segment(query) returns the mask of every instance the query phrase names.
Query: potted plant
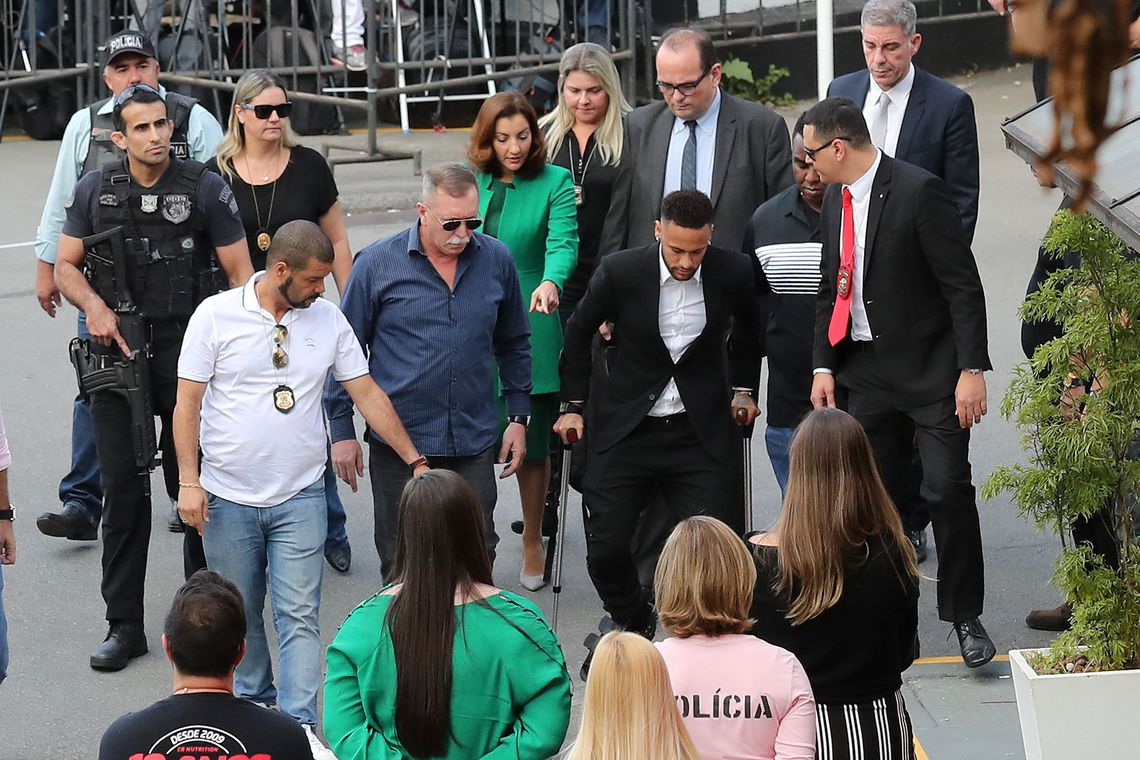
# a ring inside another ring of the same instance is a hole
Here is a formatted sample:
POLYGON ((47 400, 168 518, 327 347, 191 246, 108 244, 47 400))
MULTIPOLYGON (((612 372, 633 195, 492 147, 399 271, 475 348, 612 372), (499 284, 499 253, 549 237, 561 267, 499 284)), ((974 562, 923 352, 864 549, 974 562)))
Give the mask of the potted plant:
POLYGON ((1140 479, 1140 259, 1117 236, 1090 215, 1060 211, 1044 241, 1047 252, 1058 259, 1078 253, 1080 261, 1054 273, 1020 310, 1025 321, 1053 320, 1063 328, 1063 335, 1038 347, 1031 361, 1017 367, 1001 411, 1017 423, 1029 462, 1000 468, 989 477, 982 492, 988 498, 1007 491, 1023 516, 1058 532, 1064 545, 1053 580, 1072 607, 1071 629, 1059 636, 1049 650, 1012 650, 1010 658, 1027 760, 1136 757, 1140 752, 1140 550, 1134 534, 1134 514, 1140 479), (1074 522, 1099 515, 1115 529, 1119 562, 1114 567, 1084 545, 1074 546, 1069 538, 1074 522))

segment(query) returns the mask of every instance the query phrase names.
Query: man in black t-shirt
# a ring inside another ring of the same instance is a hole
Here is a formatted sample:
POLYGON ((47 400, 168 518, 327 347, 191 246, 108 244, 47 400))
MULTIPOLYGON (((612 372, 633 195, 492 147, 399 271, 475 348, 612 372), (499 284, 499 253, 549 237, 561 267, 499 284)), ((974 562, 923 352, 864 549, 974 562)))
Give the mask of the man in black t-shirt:
POLYGON ((236 586, 215 572, 203 570, 192 576, 177 593, 164 625, 163 648, 174 669, 173 694, 143 710, 120 717, 106 731, 100 744, 99 760, 163 760, 188 756, 201 760, 243 757, 253 760, 313 760, 309 739, 299 723, 290 717, 233 695, 235 668, 244 655, 246 622, 242 598, 236 586))

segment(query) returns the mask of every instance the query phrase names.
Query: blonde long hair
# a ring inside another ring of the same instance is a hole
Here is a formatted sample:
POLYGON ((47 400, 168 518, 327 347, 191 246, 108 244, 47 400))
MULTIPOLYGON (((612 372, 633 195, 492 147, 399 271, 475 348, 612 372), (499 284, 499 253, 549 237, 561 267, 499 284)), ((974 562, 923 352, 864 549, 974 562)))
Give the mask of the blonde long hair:
POLYGON ((563 92, 568 73, 580 71, 594 76, 608 95, 609 103, 606 114, 595 132, 595 139, 599 156, 605 165, 618 165, 623 151, 624 135, 623 119, 632 109, 621 90, 620 79, 615 65, 608 52, 598 44, 585 42, 574 45, 564 52, 560 61, 558 88, 558 101, 553 111, 540 119, 539 124, 545 135, 548 161, 552 161, 559 151, 566 134, 570 131, 575 122, 574 115, 566 105, 563 92))
MULTIPOLYGON (((231 182, 236 172, 233 166, 233 158, 245 148, 244 128, 237 117, 237 105, 248 103, 267 89, 280 87, 288 100, 288 91, 283 80, 275 74, 265 69, 253 69, 241 77, 236 84, 233 96, 233 106, 230 110, 227 130, 217 147, 216 158, 220 172, 227 182, 231 182)), ((293 148, 300 144, 287 119, 283 123, 281 145, 286 148, 293 148)))
POLYGON ((918 577, 914 553, 892 501, 879 476, 869 440, 860 423, 841 409, 823 408, 809 413, 798 427, 791 446, 789 480, 783 508, 776 524, 779 548, 776 590, 790 600, 786 617, 794 626, 810 620, 835 605, 842 596, 846 564, 871 556, 880 546, 901 556, 900 583, 904 581, 903 573, 918 577))
POLYGON ((701 760, 688 734, 676 706, 665 662, 653 644, 638 634, 616 631, 605 635, 596 647, 586 686, 584 710, 578 736, 565 760, 630 760, 634 758, 651 758, 655 760, 701 760))

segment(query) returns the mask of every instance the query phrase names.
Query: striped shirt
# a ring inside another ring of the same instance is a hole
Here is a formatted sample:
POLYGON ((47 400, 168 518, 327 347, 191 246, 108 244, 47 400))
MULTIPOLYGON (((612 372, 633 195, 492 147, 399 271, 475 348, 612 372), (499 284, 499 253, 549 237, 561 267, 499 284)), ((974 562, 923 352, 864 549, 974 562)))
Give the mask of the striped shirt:
MULTIPOLYGON (((369 373, 390 398, 414 444, 426 456, 475 456, 491 446, 498 436, 499 422, 495 399, 496 368, 500 375, 508 415, 530 414, 531 371, 530 330, 514 261, 505 244, 477 232, 459 258, 453 287, 449 289, 422 250, 417 225, 366 247, 357 257, 340 305, 369 356, 369 373)), ((351 399, 337 383, 329 389, 330 430, 333 442, 355 437, 351 399)), ((371 430, 368 440, 380 440, 371 430)))

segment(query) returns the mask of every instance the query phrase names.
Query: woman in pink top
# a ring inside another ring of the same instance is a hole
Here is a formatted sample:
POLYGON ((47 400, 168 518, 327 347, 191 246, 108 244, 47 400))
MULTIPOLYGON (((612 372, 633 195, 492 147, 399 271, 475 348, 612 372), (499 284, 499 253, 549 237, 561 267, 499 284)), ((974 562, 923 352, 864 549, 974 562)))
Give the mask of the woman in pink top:
POLYGON ((742 540, 725 524, 708 516, 687 518, 675 528, 662 551, 655 575, 656 603, 661 622, 671 637, 657 645, 667 665, 677 708, 688 731, 703 760, 815 760, 815 703, 806 673, 794 655, 748 634, 754 622, 748 617, 756 578, 755 566, 742 540))

